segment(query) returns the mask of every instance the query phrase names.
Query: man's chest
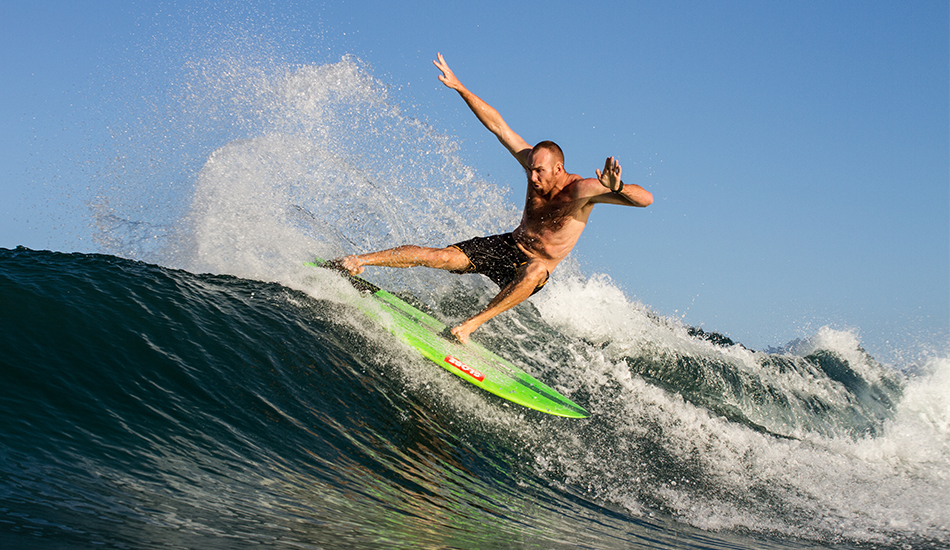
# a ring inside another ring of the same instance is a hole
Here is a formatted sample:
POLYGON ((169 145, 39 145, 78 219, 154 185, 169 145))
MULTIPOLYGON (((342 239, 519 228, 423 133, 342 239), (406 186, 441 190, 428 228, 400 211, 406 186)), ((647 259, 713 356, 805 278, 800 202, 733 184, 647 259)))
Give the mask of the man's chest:
POLYGON ((559 195, 549 198, 535 196, 528 199, 525 210, 525 219, 531 223, 543 225, 550 229, 554 229, 565 225, 571 221, 585 221, 588 213, 584 207, 587 202, 578 200, 569 194, 563 192, 559 195))

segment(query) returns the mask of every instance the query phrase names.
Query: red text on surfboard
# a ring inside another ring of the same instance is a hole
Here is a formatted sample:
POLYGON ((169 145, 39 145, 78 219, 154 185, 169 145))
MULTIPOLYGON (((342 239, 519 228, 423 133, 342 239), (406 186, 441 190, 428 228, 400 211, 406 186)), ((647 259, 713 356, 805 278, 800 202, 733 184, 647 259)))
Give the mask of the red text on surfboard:
POLYGON ((470 376, 479 381, 483 381, 485 377, 481 372, 471 367, 454 357, 450 356, 446 356, 444 361, 457 368, 470 376))

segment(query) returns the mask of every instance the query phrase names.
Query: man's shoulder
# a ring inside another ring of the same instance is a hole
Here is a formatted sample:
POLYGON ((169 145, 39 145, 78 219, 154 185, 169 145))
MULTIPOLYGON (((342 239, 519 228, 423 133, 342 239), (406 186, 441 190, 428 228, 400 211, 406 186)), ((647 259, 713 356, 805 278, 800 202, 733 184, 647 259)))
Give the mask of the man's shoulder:
POLYGON ((566 174, 568 183, 563 188, 582 189, 589 185, 590 185, 590 181, 597 182, 597 179, 585 178, 581 175, 575 174, 566 174))
POLYGON ((602 194, 604 187, 597 178, 585 178, 579 175, 571 174, 573 178, 568 185, 572 190, 572 194, 577 198, 590 197, 602 194))

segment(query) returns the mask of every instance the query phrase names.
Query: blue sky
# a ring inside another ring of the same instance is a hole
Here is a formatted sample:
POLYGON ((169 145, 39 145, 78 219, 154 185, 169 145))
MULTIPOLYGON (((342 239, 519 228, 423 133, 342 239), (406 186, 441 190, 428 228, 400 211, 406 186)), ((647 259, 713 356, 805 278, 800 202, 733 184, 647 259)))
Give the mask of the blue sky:
POLYGON ((0 128, 0 246, 94 252, 82 197, 103 161, 96 143, 111 131, 106 113, 115 102, 138 101, 127 91, 160 88, 173 78, 179 52, 210 51, 228 41, 237 28, 296 64, 323 64, 352 53, 370 66, 376 78, 391 86, 394 100, 462 144, 461 157, 485 179, 514 188, 510 201, 521 206, 523 176, 513 160, 455 96, 439 84, 431 59, 440 50, 463 82, 500 111, 511 127, 531 143, 552 138, 565 149, 567 170, 590 176, 608 154, 622 161, 625 181, 640 183, 654 194, 655 204, 645 210, 599 207, 574 253, 587 272, 606 273, 632 297, 662 313, 760 348, 810 334, 824 325, 857 330, 868 350, 888 358, 924 345, 946 348, 950 337, 950 18, 947 2, 806 1, 668 2, 242 2, 50 1, 0 3, 0 128))

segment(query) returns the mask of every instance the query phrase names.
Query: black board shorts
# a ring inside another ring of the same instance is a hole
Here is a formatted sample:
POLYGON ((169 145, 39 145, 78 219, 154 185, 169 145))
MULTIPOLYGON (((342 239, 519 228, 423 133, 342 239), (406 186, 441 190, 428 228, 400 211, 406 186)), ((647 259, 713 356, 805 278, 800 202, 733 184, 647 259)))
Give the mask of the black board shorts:
MULTIPOLYGON (((522 250, 518 248, 511 233, 483 237, 478 237, 454 244, 450 246, 460 250, 469 260, 469 266, 463 270, 455 271, 455 273, 477 273, 487 276, 501 288, 505 287, 517 277, 519 269, 527 263, 530 259, 522 250)), ((548 276, 536 286, 532 294, 537 293, 546 284, 548 276)))

